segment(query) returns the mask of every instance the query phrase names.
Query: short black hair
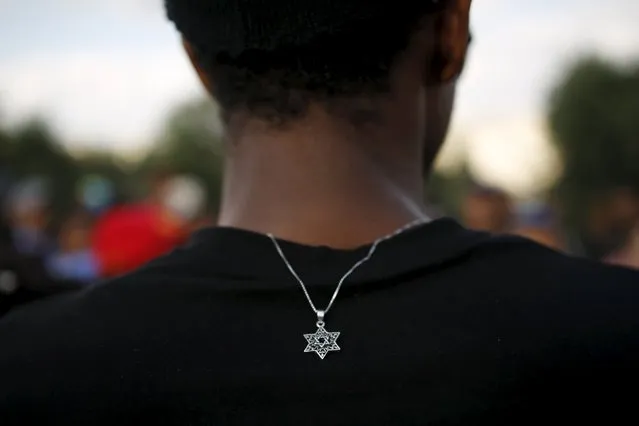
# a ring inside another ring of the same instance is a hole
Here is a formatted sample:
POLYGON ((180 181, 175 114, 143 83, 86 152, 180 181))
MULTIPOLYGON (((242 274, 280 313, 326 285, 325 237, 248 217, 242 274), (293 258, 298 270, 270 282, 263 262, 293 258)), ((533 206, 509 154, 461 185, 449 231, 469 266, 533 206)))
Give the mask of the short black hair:
POLYGON ((412 35, 426 13, 432 12, 432 3, 422 1, 423 6, 407 7, 400 12, 387 13, 355 21, 346 28, 317 35, 298 43, 281 44, 273 48, 249 48, 230 51, 202 39, 190 39, 189 34, 202 34, 201 30, 193 30, 191 26, 206 25, 201 16, 184 14, 177 25, 191 47, 197 63, 211 81, 213 94, 219 104, 225 117, 240 109, 274 124, 281 124, 304 115, 311 103, 321 102, 330 110, 338 108, 341 113, 346 112, 349 119, 359 121, 371 119, 370 102, 357 103, 349 102, 356 98, 377 96, 388 93, 390 71, 398 55, 406 49, 412 35))

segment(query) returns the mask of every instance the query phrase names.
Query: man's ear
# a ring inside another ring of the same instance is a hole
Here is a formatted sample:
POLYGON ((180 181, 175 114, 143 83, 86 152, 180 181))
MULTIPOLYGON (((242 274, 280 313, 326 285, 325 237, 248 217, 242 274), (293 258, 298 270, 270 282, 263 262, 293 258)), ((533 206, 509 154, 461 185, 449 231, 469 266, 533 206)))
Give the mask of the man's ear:
POLYGON ((183 38, 182 41, 185 50, 189 58, 191 63, 196 71, 200 80, 210 94, 214 93, 213 89, 213 85, 211 80, 209 76, 204 70, 201 65, 197 54, 194 48, 187 40, 183 38))
POLYGON ((460 75, 463 70, 466 58, 470 37, 470 32, 469 28, 471 0, 452 0, 450 5, 437 16, 434 22, 435 28, 433 34, 435 40, 431 60, 430 75, 427 77, 428 81, 439 84, 444 84, 452 82, 460 75))

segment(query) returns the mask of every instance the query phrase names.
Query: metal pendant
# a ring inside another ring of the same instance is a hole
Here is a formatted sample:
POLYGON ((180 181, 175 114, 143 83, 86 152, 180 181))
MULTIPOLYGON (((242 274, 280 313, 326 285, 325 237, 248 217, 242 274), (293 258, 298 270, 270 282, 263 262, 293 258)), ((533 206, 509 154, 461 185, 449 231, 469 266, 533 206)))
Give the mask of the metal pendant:
POLYGON ((336 342, 341 332, 329 332, 324 328, 325 324, 323 320, 324 311, 318 312, 317 331, 312 334, 303 334, 308 344, 304 351, 305 353, 314 352, 323 360, 326 356, 328 352, 336 351, 340 351, 340 348, 336 342))

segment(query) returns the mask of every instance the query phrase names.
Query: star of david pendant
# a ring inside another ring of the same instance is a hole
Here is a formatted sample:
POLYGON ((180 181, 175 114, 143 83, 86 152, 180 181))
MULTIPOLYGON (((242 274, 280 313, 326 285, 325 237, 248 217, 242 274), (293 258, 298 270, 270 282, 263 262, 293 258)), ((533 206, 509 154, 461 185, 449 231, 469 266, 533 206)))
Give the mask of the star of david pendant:
POLYGON ((323 360, 326 356, 328 352, 335 351, 340 351, 340 348, 336 342, 341 332, 329 332, 324 328, 325 324, 323 320, 323 312, 318 313, 318 315, 317 330, 314 334, 303 334, 308 344, 304 351, 305 353, 314 352, 323 360))

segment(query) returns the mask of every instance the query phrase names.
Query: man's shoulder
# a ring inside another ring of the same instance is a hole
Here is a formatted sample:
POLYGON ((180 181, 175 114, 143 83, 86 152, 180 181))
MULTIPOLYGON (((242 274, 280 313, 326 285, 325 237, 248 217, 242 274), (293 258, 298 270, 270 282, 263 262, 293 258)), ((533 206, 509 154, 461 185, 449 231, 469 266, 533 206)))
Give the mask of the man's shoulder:
POLYGON ((50 335, 63 329, 70 333, 81 331, 99 317, 106 321, 112 316, 116 316, 136 303, 136 293, 134 283, 137 273, 128 277, 118 279, 88 288, 36 301, 12 310, 0 320, 0 341, 7 339, 13 342, 21 340, 23 336, 27 334, 32 338, 37 334, 50 335))
MULTIPOLYGON (((561 253, 523 238, 506 236, 488 238, 469 255, 465 264, 467 268, 463 275, 464 281, 458 280, 471 304, 488 303, 490 308, 486 313, 499 319, 498 324, 505 324, 519 330, 532 339, 534 335, 543 344, 553 341, 581 347, 589 345, 593 348, 607 348, 619 354, 625 351, 634 354, 639 350, 636 346, 639 323, 639 271, 611 265, 561 253)), ((613 358, 618 355, 608 353, 613 358)))
POLYGON ((177 314, 172 302, 176 300, 177 285, 170 289, 167 281, 149 271, 145 270, 75 292, 35 302, 16 309, 0 319, 0 378, 0 407, 16 398, 24 400, 35 389, 43 395, 64 383, 81 394, 91 392, 90 386, 102 386, 106 394, 116 387, 119 376, 111 378, 108 374, 126 359, 130 362, 136 362, 151 353, 161 352, 156 349, 168 340, 164 331, 177 314), (135 352, 145 345, 154 349, 143 354, 135 352))
POLYGON ((0 345, 5 355, 13 347, 20 347, 22 351, 37 347, 54 349, 63 346, 65 342, 81 342, 85 347, 102 339, 108 339, 110 335, 126 329, 132 325, 152 321, 171 309, 182 281, 178 278, 184 269, 180 264, 173 264, 170 256, 165 259, 160 259, 133 273, 79 290, 37 301, 15 309, 0 320, 0 345))
POLYGON ((177 296, 182 295, 190 289, 209 286, 215 279, 197 252, 185 246, 177 249, 147 264, 134 272, 77 291, 35 302, 16 309, 0 320, 0 339, 5 338, 6 331, 16 327, 51 330, 58 324, 61 330, 77 331, 93 325, 97 327, 110 321, 120 322, 122 318, 143 320, 149 317, 148 313, 159 314, 163 310, 176 309, 177 296))

